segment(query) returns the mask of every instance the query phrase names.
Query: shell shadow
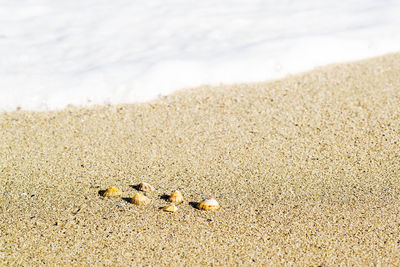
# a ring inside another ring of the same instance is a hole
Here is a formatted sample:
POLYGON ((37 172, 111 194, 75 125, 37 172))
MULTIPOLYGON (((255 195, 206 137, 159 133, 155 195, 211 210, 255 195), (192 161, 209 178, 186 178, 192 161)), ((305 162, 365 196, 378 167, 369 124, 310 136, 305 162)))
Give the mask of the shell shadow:
POLYGON ((197 209, 199 202, 189 202, 189 205, 196 209, 197 209))
POLYGON ((131 198, 126 197, 122 197, 122 200, 127 201, 125 202, 131 203, 131 198))
POLYGON ((169 195, 165 194, 164 194, 160 196, 160 199, 167 200, 169 199, 169 195))
POLYGON ((106 191, 107 190, 99 190, 98 193, 100 196, 103 196, 106 191))
POLYGON ((137 185, 131 185, 129 186, 136 190, 141 191, 139 190, 140 184, 135 184, 137 185))

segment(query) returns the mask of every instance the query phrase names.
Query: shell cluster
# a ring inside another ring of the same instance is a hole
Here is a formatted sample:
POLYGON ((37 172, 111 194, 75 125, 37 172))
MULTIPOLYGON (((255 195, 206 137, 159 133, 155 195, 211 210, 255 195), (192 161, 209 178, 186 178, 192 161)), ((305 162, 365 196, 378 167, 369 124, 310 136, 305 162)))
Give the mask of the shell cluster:
MULTIPOLYGON (((161 208, 162 211, 175 213, 178 209, 177 205, 183 202, 185 199, 183 195, 180 191, 175 191, 168 197, 168 201, 172 202, 171 204, 161 208)), ((220 208, 220 206, 216 199, 209 197, 204 199, 198 203, 197 208, 201 210, 211 211, 216 210, 220 208)), ((138 192, 131 198, 131 203, 141 206, 148 205, 151 201, 151 199, 145 195, 145 193, 138 192)), ((122 191, 115 187, 111 187, 104 191, 103 196, 106 197, 119 197, 122 195, 122 191)), ((151 192, 155 190, 153 186, 147 183, 143 182, 136 186, 138 190, 145 192, 151 192)))

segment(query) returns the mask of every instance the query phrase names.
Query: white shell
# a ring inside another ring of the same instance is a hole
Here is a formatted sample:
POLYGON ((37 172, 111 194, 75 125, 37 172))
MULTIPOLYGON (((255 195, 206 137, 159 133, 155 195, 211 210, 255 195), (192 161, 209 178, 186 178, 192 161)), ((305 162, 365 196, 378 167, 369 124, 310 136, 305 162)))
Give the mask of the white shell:
POLYGON ((220 206, 216 199, 209 197, 210 198, 206 198, 198 204, 198 209, 207 210, 216 210, 220 208, 220 206))

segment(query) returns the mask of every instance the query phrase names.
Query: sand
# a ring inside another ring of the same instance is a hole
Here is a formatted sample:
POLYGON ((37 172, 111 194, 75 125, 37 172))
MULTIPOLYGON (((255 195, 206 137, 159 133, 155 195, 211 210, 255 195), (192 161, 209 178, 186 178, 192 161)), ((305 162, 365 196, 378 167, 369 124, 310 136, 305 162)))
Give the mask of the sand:
POLYGON ((225 85, 184 90, 149 103, 85 108, 71 107, 59 111, 43 112, 14 111, 0 113, 0 265, 110 265, 115 266, 173 264, 216 265, 230 264, 249 265, 256 264, 314 266, 400 264, 400 53, 358 62, 327 66, 277 81, 249 84, 225 85), (142 181, 152 184, 157 190, 147 195, 153 200, 148 206, 139 207, 128 202, 137 191, 134 186, 142 181), (176 213, 165 213, 158 209, 166 205, 165 195, 180 189, 187 199, 176 213), (208 195, 215 197, 222 206, 220 210, 209 212, 196 209, 195 204, 208 195), (112 186, 122 189, 122 197, 104 198, 98 192, 112 186))

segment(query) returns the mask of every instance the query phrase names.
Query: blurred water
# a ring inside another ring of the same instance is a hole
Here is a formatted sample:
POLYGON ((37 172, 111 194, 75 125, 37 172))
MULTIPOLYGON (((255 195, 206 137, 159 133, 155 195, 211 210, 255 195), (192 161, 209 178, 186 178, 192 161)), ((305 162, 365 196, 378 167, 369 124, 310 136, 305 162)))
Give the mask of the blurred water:
POLYGON ((0 0, 0 110, 12 110, 18 107, 25 109, 40 110, 64 108, 67 104, 80 105, 111 103, 125 103, 145 101, 178 89, 206 84, 211 84, 258 81, 279 78, 289 73, 294 73, 329 63, 354 60, 398 51, 400 46, 400 1, 354 0, 343 2, 332 0, 306 0, 292 1, 264 0, 178 1, 149 0, 143 2, 123 0, 108 1, 104 0, 67 1, 55 0, 16 0, 10 1, 0 0))

